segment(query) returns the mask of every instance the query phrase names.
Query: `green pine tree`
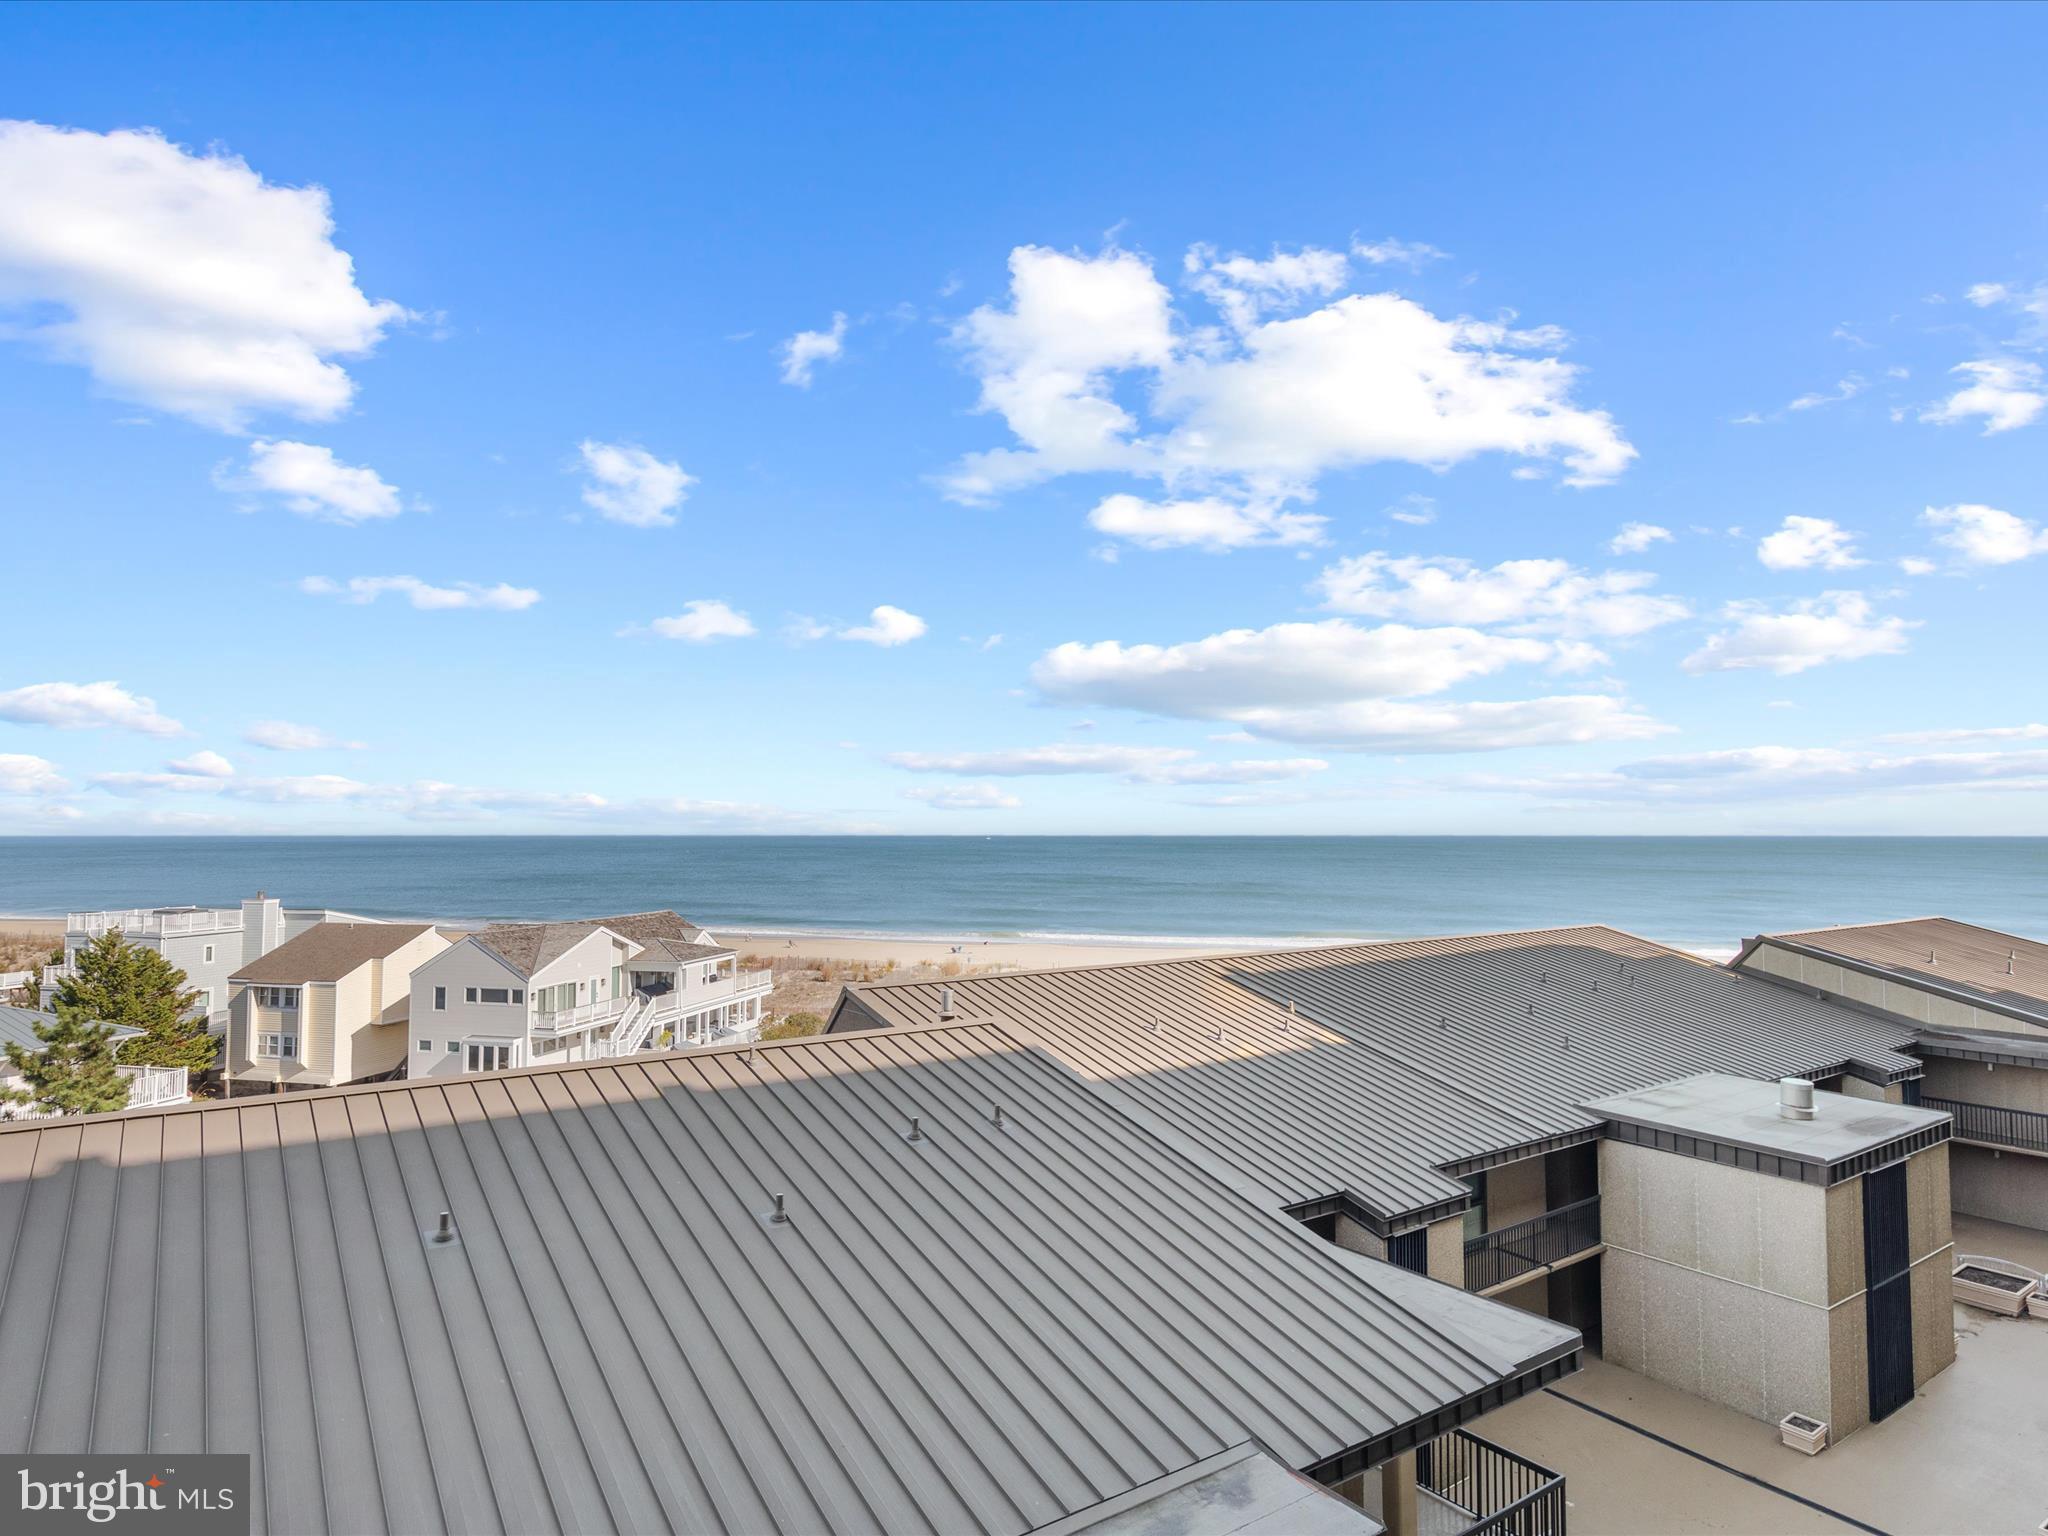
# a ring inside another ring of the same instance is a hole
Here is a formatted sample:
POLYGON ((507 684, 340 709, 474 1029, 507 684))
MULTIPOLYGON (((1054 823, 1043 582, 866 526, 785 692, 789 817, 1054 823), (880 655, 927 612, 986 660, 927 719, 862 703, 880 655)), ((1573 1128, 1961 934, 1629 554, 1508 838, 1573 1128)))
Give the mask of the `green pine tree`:
POLYGON ((144 1031, 118 1047, 121 1064, 186 1067, 194 1078, 214 1067, 218 1048, 203 1016, 193 1016, 201 994, 186 988, 186 974, 153 949, 130 943, 119 930, 111 930, 77 953, 72 973, 57 988, 56 1003, 60 1013, 68 1006, 86 1018, 144 1031))
POLYGON ((24 1089, 0 1094, 7 1101, 65 1115, 99 1113, 122 1109, 128 1102, 128 1082, 117 1072, 112 1027, 68 1006, 59 998, 55 1020, 35 1027, 43 1048, 37 1052, 9 1041, 5 1046, 6 1058, 25 1083, 24 1089))

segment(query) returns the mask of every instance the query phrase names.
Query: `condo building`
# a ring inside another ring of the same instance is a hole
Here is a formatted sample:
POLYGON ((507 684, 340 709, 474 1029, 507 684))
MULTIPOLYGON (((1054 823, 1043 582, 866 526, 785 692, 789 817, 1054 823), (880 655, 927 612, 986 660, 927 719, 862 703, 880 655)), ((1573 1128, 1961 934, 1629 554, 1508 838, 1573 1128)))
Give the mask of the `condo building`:
POLYGON ((1955 1128, 1948 1166, 1953 1211, 2048 1231, 2048 944, 1939 917, 1758 936, 1747 941, 1733 964, 1747 973, 1770 977, 1904 1026, 1911 1032, 1909 1050, 1924 1063, 1915 1101, 1950 1114, 1955 1128))
POLYGON ((78 952, 111 930, 119 930, 129 943, 154 950, 185 973, 189 987, 199 994, 195 1011, 204 1013, 216 1034, 227 1029, 232 977, 240 968, 324 921, 363 923, 372 920, 323 909, 285 909, 279 900, 260 894, 233 907, 167 906, 67 913, 63 942, 64 960, 45 971, 45 994, 74 973, 78 952))
POLYGON ((495 924, 464 936, 412 972, 408 1076, 418 1078, 595 1059, 753 1038, 773 982, 769 971, 740 971, 736 952, 672 910, 573 921, 495 924))
POLYGON ((327 921, 313 926, 240 969, 232 976, 226 1064, 231 1093, 276 1092, 349 1083, 394 1073, 407 1062, 413 970, 450 946, 448 938, 427 924, 327 921))
POLYGON ((1954 1355, 1948 1329, 1947 1116, 1903 1103, 1923 1072, 1903 1025, 1605 928, 1588 928, 1132 963, 846 989, 829 1024, 834 1033, 962 1021, 995 1023, 1041 1045, 1150 1127, 1333 1243, 1562 1323, 1638 1372, 1770 1421, 1796 1411, 1840 1436, 1894 1411, 1954 1355), (1840 1222, 1869 1232, 1907 1211, 1911 1230, 1867 1260, 1840 1222), (1794 1340, 1799 1368, 1766 1373, 1756 1338, 1794 1340), (1811 1097, 1811 1120, 1779 1117, 1780 1081, 1811 1097), (1754 1328, 1716 1373, 1702 1373, 1701 1353, 1754 1328), (1875 1178, 1886 1190, 1866 1217, 1865 1190, 1875 1178))

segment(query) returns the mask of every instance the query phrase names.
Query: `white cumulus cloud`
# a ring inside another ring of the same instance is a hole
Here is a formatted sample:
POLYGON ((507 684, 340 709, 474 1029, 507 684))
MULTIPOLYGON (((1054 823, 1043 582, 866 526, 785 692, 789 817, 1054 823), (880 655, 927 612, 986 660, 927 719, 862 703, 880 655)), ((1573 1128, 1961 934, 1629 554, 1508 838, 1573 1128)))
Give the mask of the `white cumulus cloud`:
POLYGON ((0 753, 0 793, 12 796, 39 796, 60 793, 69 788, 69 784, 54 763, 36 755, 0 753))
POLYGON ((168 771, 178 774, 218 779, 232 777, 235 771, 232 763, 221 754, 210 750, 202 750, 182 758, 170 761, 165 765, 168 771))
POLYGON ((740 638, 754 635, 755 627, 747 615, 716 599, 686 600, 681 614, 654 619, 648 627, 651 632, 665 638, 701 643, 727 638, 740 638))
POLYGON ((153 700, 132 693, 113 680, 89 683, 53 682, 25 686, 0 693, 0 719, 27 724, 39 724, 65 729, 107 728, 125 730, 156 737, 184 735, 184 726, 162 714, 153 700))
POLYGON ((1786 517, 1778 530, 1762 538, 1757 547, 1757 558, 1772 570, 1797 570, 1813 568, 1841 569, 1859 566, 1865 563, 1857 554, 1852 533, 1831 520, 1794 514, 1786 517))
POLYGON ((87 131, 9 120, 0 124, 0 308, 14 312, 13 332, 86 369, 105 392, 224 430, 241 430, 257 412, 280 411, 305 419, 331 419, 350 405, 355 385, 339 361, 367 355, 406 312, 394 302, 368 299, 359 288, 350 255, 336 247, 328 193, 319 187, 279 187, 227 152, 193 153, 148 130, 87 131))
POLYGON ((1867 596, 1854 591, 1833 591, 1774 610, 1759 602, 1732 602, 1722 610, 1733 627, 1712 636, 1682 663, 1685 670, 1696 674, 1712 671, 1762 669, 1788 676, 1822 665, 1904 652, 1915 621, 1878 614, 1867 596))
POLYGON ((1987 436, 2021 427, 2033 421, 2048 404, 2048 393, 2043 392, 2042 369, 2035 363, 2015 358, 1989 358, 1957 364, 1951 371, 1972 381, 1949 397, 1922 410, 1920 420, 1940 424, 1958 424, 1978 417, 1984 421, 1983 434, 1987 436))
POLYGON ((1193 294, 1217 307, 1224 325, 1186 323, 1147 257, 1114 248, 1092 257, 1025 245, 1012 252, 1008 304, 978 307, 953 332, 980 384, 979 409, 1003 417, 1015 445, 968 455, 942 481, 950 497, 979 503, 1021 486, 1070 473, 1111 472, 1162 482, 1175 503, 1215 496, 1266 507, 1311 497, 1321 475, 1351 466, 1391 460, 1442 468, 1486 452, 1561 466, 1572 484, 1614 479, 1636 454, 1607 414, 1573 401, 1580 370, 1547 354, 1562 340, 1554 328, 1514 329, 1504 323, 1440 317, 1395 293, 1341 294, 1349 263, 1336 253, 1311 249, 1256 259, 1195 248, 1184 265, 1193 294))
POLYGON ((1646 591, 1656 578, 1644 572, 1584 572, 1559 559, 1510 560, 1485 569, 1453 557, 1399 557, 1376 551, 1338 561, 1324 570, 1313 585, 1326 607, 1338 612, 1432 624, 1510 626, 1528 631, 1630 637, 1688 616, 1690 610, 1683 600, 1646 591))
POLYGON ((583 502, 610 520, 638 528, 673 526, 675 511, 696 479, 683 471, 678 463, 661 460, 639 446, 584 440, 578 447, 587 482, 581 493, 583 502))
POLYGON ((885 758, 891 765, 914 772, 1009 777, 1106 774, 1119 776, 1136 783, 1181 784, 1266 782, 1323 771, 1329 764, 1313 758, 1203 762, 1194 749, 1060 743, 1046 746, 974 752, 936 753, 899 752, 885 758))
POLYGON ((342 583, 323 576, 304 577, 299 588, 309 595, 337 597, 353 604, 371 604, 387 593, 403 596, 413 608, 424 610, 468 610, 522 611, 540 601, 539 591, 500 583, 492 585, 461 581, 450 585, 434 585, 410 575, 370 577, 353 577, 342 583))
POLYGON ((402 509, 400 493, 369 467, 345 465, 327 447, 297 442, 258 440, 250 445, 246 466, 238 471, 225 468, 216 472, 215 480, 224 490, 273 496, 293 513, 314 519, 350 525, 398 516, 402 509))
POLYGON ((924 635, 928 627, 924 619, 895 606, 884 604, 872 608, 868 624, 842 628, 835 633, 840 640, 862 642, 886 648, 906 644, 924 635))
POLYGON ((243 741, 270 751, 304 751, 337 749, 362 750, 364 743, 339 739, 323 728, 292 722, 272 720, 255 722, 243 732, 243 741))
POLYGON ((848 321, 845 313, 834 313, 829 329, 799 331, 782 343, 780 351, 782 361, 781 382, 800 388, 810 388, 817 365, 838 360, 842 356, 848 321))
POLYGON ((1607 545, 1611 553, 1643 553, 1657 543, 1672 541, 1674 537, 1670 530, 1661 526, 1638 521, 1624 523, 1607 545))
POLYGON ((903 791, 905 796, 938 810, 970 810, 1015 809, 1023 803, 1018 797, 993 784, 963 784, 938 786, 915 786, 903 791))
POLYGON ((1461 627, 1360 626, 1343 619, 1229 631, 1177 645, 1069 642, 1042 654, 1031 672, 1040 694, 1056 702, 1105 705, 1170 717, 1227 722, 1258 738, 1382 751, 1454 751, 1642 736, 1664 729, 1610 694, 1591 694, 1508 701, 1415 702, 1423 696, 1517 665, 1577 664, 1576 646, 1461 627))
POLYGON ((1257 545, 1298 545, 1320 543, 1326 519, 1318 515, 1284 510, 1279 506, 1211 496, 1152 502, 1124 492, 1107 496, 1089 513, 1089 524, 1101 532, 1150 549, 1192 547, 1215 552, 1257 545))
POLYGON ((1945 507, 1929 507, 1922 513, 1922 521, 1937 530, 1936 541, 1954 552, 1966 562, 1979 565, 2001 565, 2015 563, 2048 551, 2048 530, 2012 513, 1980 504, 1959 504, 1945 507))

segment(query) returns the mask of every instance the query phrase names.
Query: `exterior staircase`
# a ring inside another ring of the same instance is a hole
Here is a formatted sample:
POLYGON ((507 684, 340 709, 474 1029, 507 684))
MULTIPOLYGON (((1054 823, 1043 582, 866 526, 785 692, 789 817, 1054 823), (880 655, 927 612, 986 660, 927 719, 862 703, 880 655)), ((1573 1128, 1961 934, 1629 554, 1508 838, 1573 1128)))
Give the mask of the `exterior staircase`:
POLYGON ((627 1056, 642 1050, 653 1032, 661 1013, 656 997, 638 992, 618 1018, 602 1048, 602 1054, 609 1056, 627 1056))

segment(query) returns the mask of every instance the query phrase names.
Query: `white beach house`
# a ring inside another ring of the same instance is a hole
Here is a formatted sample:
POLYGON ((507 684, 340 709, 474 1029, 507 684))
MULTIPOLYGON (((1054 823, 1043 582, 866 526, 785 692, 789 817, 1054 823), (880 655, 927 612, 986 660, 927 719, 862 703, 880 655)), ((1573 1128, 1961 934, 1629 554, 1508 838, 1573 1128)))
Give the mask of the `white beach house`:
POLYGON ((740 971, 736 952, 672 910, 561 922, 496 924, 469 935, 417 966, 412 976, 410 1078, 456 1075, 751 1039, 757 1034, 773 978, 768 971, 740 971))
POLYGON ((227 1028, 231 990, 228 981, 244 966, 324 921, 370 922, 374 920, 322 909, 283 909, 279 900, 262 893, 233 907, 168 906, 67 913, 63 963, 49 967, 44 978, 45 999, 73 970, 79 952, 111 930, 120 930, 130 943, 156 950, 185 974, 214 1033, 227 1028))

